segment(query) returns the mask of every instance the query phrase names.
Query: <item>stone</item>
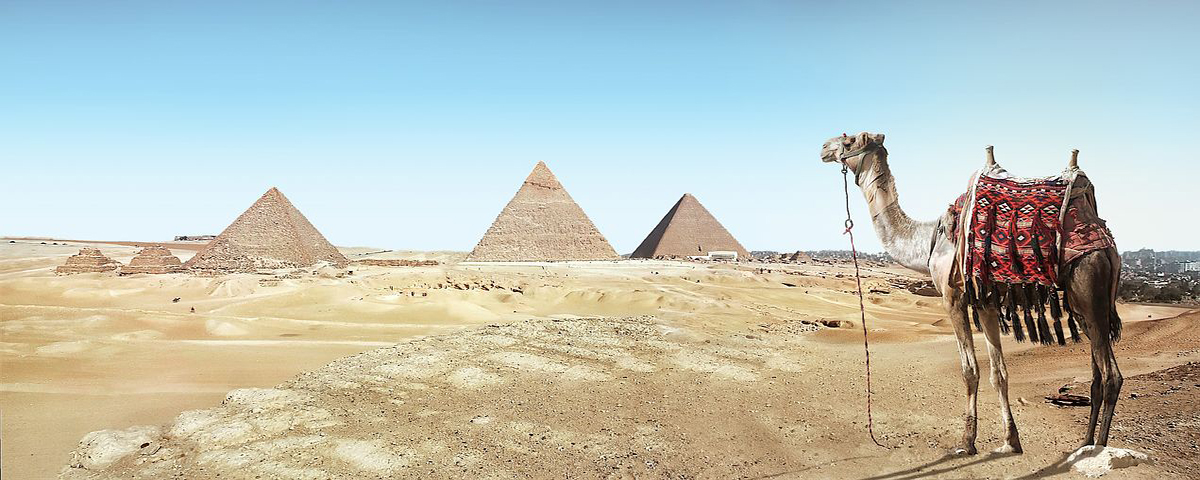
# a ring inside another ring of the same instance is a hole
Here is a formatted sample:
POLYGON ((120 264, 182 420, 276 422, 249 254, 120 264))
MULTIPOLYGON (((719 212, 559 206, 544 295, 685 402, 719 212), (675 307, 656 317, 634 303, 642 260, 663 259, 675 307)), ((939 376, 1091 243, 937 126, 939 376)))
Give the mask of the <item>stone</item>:
POLYGON ((1091 445, 1081 447, 1068 457, 1066 464, 1071 466, 1073 470, 1091 478, 1099 477, 1107 474, 1114 470, 1130 467, 1149 462, 1149 457, 1145 454, 1127 449, 1111 447, 1099 447, 1091 445))
POLYGON ((142 273, 151 274, 161 274, 174 273, 183 271, 182 262, 165 247, 161 245, 153 245, 145 247, 131 259, 129 264, 121 268, 119 274, 126 275, 142 273))
POLYGON ((706 256, 715 251, 732 251, 737 253, 739 259, 750 259, 750 254, 706 208, 692 194, 684 194, 643 241, 632 254, 630 258, 686 258, 690 256, 706 256))
POLYGON ((156 426, 136 426, 121 430, 105 430, 92 432, 84 436, 76 450, 72 452, 72 458, 71 467, 94 471, 103 470, 131 455, 140 452, 151 454, 157 451, 162 437, 160 428, 156 426))
POLYGON ((469 261, 556 261, 579 260, 614 260, 619 257, 609 243, 544 163, 539 161, 513 198, 504 208, 468 257, 469 261))
POLYGON ((112 271, 121 267, 120 263, 103 255, 97 248, 89 248, 85 247, 80 249, 79 253, 68 258, 65 264, 56 268, 55 273, 62 274, 91 273, 112 271))
POLYGON ((307 267, 323 262, 345 267, 349 262, 307 219, 277 188, 272 187, 220 234, 193 257, 183 264, 184 268, 197 272, 218 273, 252 273, 260 269, 274 269, 307 267))

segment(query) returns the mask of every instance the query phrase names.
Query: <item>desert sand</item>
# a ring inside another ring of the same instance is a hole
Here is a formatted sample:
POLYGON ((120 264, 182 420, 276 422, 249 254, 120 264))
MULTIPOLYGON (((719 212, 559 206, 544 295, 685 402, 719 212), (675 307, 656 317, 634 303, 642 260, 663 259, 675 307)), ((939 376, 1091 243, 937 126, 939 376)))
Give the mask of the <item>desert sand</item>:
MULTIPOLYGON (((1041 399, 1069 382, 1085 392, 1090 378, 1086 344, 1044 348, 1005 340, 1015 412, 1026 454, 946 457, 961 435, 962 388, 954 338, 937 298, 916 296, 893 284, 917 278, 898 268, 867 268, 865 284, 872 353, 875 431, 886 448, 874 446, 866 435, 861 334, 851 272, 846 266, 701 264, 663 260, 541 263, 469 263, 461 253, 382 252, 364 248, 341 248, 348 260, 399 258, 438 260, 442 265, 415 267, 350 266, 214 276, 93 273, 57 277, 52 270, 85 245, 126 264, 138 248, 104 243, 42 244, 38 241, 0 242, 0 407, 3 411, 3 472, 4 478, 92 477, 373 478, 549 477, 618 478, 1007 478, 1075 475, 1056 465, 1081 441, 1088 409, 1055 407, 1041 399), (133 426, 160 432, 146 449, 99 471, 64 466, 89 462, 70 455, 87 432, 133 426)), ((1121 305, 1127 337, 1116 347, 1126 381, 1110 444, 1147 452, 1156 462, 1114 472, 1114 478, 1178 477, 1195 470, 1200 441, 1200 401, 1198 313, 1179 307, 1121 305)), ((980 452, 1000 445, 995 395, 984 379, 980 389, 980 452)), ((196 250, 167 245, 185 262, 196 250)))

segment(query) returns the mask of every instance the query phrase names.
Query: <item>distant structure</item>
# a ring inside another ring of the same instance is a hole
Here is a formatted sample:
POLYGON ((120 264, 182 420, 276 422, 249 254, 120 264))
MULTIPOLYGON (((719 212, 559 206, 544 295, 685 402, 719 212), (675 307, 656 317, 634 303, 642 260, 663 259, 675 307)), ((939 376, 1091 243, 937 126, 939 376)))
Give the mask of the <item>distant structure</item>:
POLYGON ((55 273, 62 274, 92 273, 112 271, 122 267, 120 263, 103 255, 97 248, 90 248, 86 247, 80 249, 79 253, 68 258, 65 264, 56 268, 55 273))
POLYGON ((272 187, 221 233, 193 257, 183 264, 184 268, 196 271, 220 273, 241 272, 252 272, 258 269, 293 268, 310 266, 322 261, 341 266, 348 264, 348 260, 315 229, 310 223, 277 188, 272 187))
POLYGON ((468 257, 469 261, 554 261, 577 260, 610 260, 618 258, 616 252, 543 162, 538 162, 515 195, 505 207, 468 257))
POLYGON ((173 241, 209 241, 214 239, 217 237, 214 235, 185 235, 183 236, 175 236, 173 241))
POLYGON ((719 260, 739 259, 750 259, 750 254, 715 218, 692 194, 684 194, 643 241, 632 254, 630 258, 687 258, 696 257, 719 260))
POLYGON ((184 271, 180 259, 172 254, 166 247, 159 245, 151 245, 144 248, 130 260, 129 264, 120 268, 119 275, 126 275, 143 273, 150 274, 161 274, 174 273, 184 271))

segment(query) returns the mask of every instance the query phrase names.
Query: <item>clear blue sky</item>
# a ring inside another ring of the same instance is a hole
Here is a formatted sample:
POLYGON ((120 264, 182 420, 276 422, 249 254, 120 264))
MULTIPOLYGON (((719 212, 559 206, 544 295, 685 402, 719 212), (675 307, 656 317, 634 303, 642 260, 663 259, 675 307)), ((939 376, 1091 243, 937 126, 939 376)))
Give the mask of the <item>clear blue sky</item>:
MULTIPOLYGON (((630 253, 684 191, 694 193, 748 248, 782 250, 843 248, 840 176, 835 166, 819 163, 818 148, 831 135, 865 130, 885 133, 904 208, 916 218, 934 218, 964 188, 968 177, 983 161, 983 146, 994 143, 999 161, 1017 174, 1046 176, 1062 169, 1072 148, 1081 148, 1081 164, 1098 186, 1100 214, 1109 220, 1121 248, 1200 249, 1198 214, 1200 167, 1200 2, 877 2, 353 2, 74 2, 2 0, 0 12, 0 235, 43 235, 69 238, 157 240, 180 234, 216 234, 270 186, 278 186, 334 244, 396 248, 470 250, 537 161, 545 160, 618 251, 630 253)), ((870 225, 860 195, 854 193, 854 212, 861 226, 870 225)), ((863 248, 878 251, 879 242, 863 229, 863 248)))

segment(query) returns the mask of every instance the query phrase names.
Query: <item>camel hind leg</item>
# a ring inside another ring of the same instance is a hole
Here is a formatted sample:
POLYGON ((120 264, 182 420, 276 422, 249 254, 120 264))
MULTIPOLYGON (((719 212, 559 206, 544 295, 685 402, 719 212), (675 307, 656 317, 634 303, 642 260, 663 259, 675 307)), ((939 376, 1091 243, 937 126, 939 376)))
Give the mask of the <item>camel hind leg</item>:
POLYGON ((1106 446, 1115 409, 1123 382, 1112 346, 1114 334, 1113 324, 1120 321, 1114 312, 1111 285, 1112 277, 1117 271, 1106 252, 1092 252, 1075 261, 1068 270, 1068 276, 1065 283, 1071 312, 1083 322, 1084 331, 1090 340, 1093 377, 1091 392, 1092 409, 1089 418, 1089 423, 1084 445, 1106 446))

